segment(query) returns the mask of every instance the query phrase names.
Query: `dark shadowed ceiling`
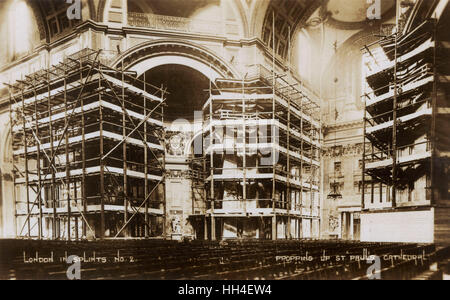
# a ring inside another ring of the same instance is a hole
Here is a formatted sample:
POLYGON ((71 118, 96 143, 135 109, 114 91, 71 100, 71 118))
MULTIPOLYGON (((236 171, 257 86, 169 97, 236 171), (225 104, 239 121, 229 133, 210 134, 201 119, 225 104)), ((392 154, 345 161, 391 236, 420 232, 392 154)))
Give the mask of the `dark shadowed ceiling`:
POLYGON ((165 119, 168 121, 172 121, 178 119, 186 119, 192 121, 194 118, 194 110, 200 111, 206 101, 209 94, 206 90, 209 88, 209 79, 198 71, 186 66, 170 64, 171 65, 163 65, 152 69, 146 72, 145 77, 147 82, 159 87, 162 85, 171 93, 167 96, 166 102, 167 106, 164 111, 165 119))

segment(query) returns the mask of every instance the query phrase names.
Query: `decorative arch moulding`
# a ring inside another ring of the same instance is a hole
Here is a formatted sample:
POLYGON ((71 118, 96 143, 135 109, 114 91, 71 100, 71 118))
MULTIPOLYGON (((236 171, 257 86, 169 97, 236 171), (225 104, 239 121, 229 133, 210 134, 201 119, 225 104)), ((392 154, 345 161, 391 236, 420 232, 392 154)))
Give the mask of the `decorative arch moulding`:
POLYGON ((177 40, 172 40, 162 39, 159 40, 142 43, 128 50, 115 60, 112 64, 113 67, 121 68, 128 69, 140 62, 148 59, 166 55, 188 57, 214 69, 224 77, 237 78, 239 73, 230 65, 224 61, 210 50, 203 46, 189 42, 177 40))

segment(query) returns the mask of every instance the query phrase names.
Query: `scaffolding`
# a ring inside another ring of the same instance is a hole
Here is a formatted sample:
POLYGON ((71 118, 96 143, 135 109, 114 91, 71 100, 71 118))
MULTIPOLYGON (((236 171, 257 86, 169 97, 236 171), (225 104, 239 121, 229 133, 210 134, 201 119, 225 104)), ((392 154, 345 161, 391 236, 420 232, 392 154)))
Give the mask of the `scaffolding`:
POLYGON ((10 86, 10 104, 11 130, 14 161, 14 176, 17 230, 16 236, 27 238, 75 240, 98 238, 143 237, 162 235, 164 231, 164 181, 165 161, 163 105, 167 91, 162 87, 155 87, 137 78, 136 73, 110 68, 101 62, 101 51, 85 49, 65 58, 62 62, 47 69, 36 72, 10 86))
MULTIPOLYGON (((363 182, 362 205, 363 210, 380 208, 378 203, 383 203, 383 207, 393 208, 418 205, 427 206, 436 204, 439 200, 448 198, 448 173, 450 142, 444 131, 449 127, 449 103, 446 97, 450 77, 448 62, 449 53, 448 39, 443 32, 439 32, 438 20, 434 18, 425 18, 420 22, 410 18, 402 31, 397 23, 395 32, 376 43, 366 46, 362 50, 370 56, 372 68, 367 77, 368 91, 362 96, 365 98, 363 172, 363 182), (370 186, 370 191, 366 193, 366 185, 370 186)), ((432 5, 431 1, 418 1, 413 10, 413 17, 421 6, 432 5)), ((426 7, 427 11, 432 11, 432 7, 426 7)))
POLYGON ((223 221, 229 218, 259 218, 258 238, 272 239, 283 238, 302 238, 302 220, 310 220, 311 227, 314 219, 318 230, 320 205, 319 197, 321 142, 320 107, 299 83, 291 84, 286 75, 276 74, 257 64, 244 80, 226 79, 217 79, 214 88, 210 87, 210 96, 203 108, 203 127, 205 155, 206 216, 209 224, 209 237, 216 240, 216 226, 224 226, 223 221))
MULTIPOLYGON (((199 239, 208 240, 207 230, 207 224, 205 219, 206 203, 206 189, 205 180, 207 176, 205 172, 206 168, 206 160, 204 154, 193 154, 189 161, 189 177, 191 181, 191 189, 192 207, 192 211, 189 217, 191 223, 193 228, 196 232, 193 234, 199 239)), ((197 138, 202 139, 204 135, 201 135, 197 138)), ((201 142, 200 145, 204 145, 201 142)))

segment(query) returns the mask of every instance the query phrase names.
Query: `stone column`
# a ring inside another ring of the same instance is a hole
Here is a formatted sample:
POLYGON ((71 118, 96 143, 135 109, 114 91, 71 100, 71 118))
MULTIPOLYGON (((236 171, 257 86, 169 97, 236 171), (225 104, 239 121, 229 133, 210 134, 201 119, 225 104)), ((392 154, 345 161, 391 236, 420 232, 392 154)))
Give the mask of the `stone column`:
POLYGON ((349 238, 352 240, 354 240, 354 215, 353 213, 349 213, 350 223, 349 234, 349 238))
POLYGON ((341 239, 346 239, 346 226, 347 222, 346 218, 346 214, 347 213, 343 212, 341 214, 341 239))

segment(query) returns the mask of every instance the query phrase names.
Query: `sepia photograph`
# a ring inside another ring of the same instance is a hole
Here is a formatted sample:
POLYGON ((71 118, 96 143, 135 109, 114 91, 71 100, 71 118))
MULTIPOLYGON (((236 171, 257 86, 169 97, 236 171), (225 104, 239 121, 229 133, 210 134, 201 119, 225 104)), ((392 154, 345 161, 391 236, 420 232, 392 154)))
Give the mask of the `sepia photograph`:
POLYGON ((210 298, 220 296, 277 296, 297 281, 369 281, 373 280, 442 281, 450 278, 450 0, 0 0, 0 280, 141 280, 171 282, 171 295, 210 298), (291 283, 282 289, 280 282, 291 283))

